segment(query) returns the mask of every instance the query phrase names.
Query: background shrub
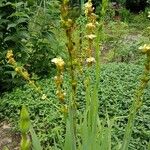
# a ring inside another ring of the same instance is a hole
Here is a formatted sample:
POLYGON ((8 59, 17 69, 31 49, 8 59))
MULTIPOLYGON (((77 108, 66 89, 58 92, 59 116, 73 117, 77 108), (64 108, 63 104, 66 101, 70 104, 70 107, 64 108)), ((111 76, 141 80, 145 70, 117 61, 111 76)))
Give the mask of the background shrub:
POLYGON ((22 2, 14 0, 2 0, 0 3, 0 49, 1 49, 0 56, 0 86, 0 92, 8 90, 13 88, 17 84, 22 84, 21 79, 16 75, 11 66, 7 64, 5 57, 9 48, 13 50, 16 61, 23 65, 30 71, 28 72, 33 72, 39 75, 43 74, 46 75, 51 72, 51 65, 50 60, 57 55, 61 55, 63 50, 62 43, 58 41, 61 39, 57 39, 55 35, 61 32, 55 29, 60 29, 59 20, 58 22, 59 16, 59 4, 57 0, 47 1, 27 1, 29 2, 22 1, 22 2))

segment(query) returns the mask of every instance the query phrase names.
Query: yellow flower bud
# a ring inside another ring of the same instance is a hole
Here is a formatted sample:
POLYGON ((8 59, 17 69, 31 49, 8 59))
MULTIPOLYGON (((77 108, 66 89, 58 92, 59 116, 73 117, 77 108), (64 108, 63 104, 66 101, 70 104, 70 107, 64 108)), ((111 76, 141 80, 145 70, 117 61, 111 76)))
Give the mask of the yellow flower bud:
POLYGON ((61 112, 67 114, 68 112, 68 106, 67 105, 63 105, 61 109, 61 112))
POLYGON ((15 58, 9 58, 8 63, 13 65, 17 62, 13 59, 15 58))
POLYGON ((22 108, 20 118, 20 127, 21 133, 25 134, 29 131, 30 127, 30 121, 29 114, 26 107, 23 105, 22 108))
POLYGON ((8 50, 7 55, 6 53, 6 58, 9 59, 12 57, 13 57, 13 51, 12 50, 8 50))
POLYGON ((66 93, 62 91, 58 90, 56 91, 56 95, 57 95, 59 100, 63 103, 65 99, 66 93))

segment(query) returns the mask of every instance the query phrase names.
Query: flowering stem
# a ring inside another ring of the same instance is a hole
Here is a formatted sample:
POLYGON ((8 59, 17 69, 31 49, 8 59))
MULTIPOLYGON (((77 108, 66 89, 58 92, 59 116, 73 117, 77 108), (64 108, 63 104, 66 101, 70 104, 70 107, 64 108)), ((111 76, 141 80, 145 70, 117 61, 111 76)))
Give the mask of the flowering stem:
POLYGON ((124 138, 121 150, 128 150, 128 148, 131 136, 134 123, 136 115, 136 114, 141 107, 143 102, 142 98, 144 91, 144 90, 146 87, 149 81, 150 64, 150 51, 146 52, 147 59, 145 65, 144 73, 143 74, 143 78, 142 76, 140 84, 135 93, 135 97, 130 110, 127 126, 126 126, 124 138))
POLYGON ((76 55, 74 47, 74 43, 72 39, 72 36, 74 27, 74 23, 72 19, 70 19, 69 12, 69 2, 68 0, 64 0, 61 7, 61 17, 64 29, 66 34, 67 40, 68 43, 66 44, 69 56, 69 68, 71 80, 71 99, 69 105, 69 116, 72 118, 68 118, 72 120, 70 125, 72 129, 73 139, 74 137, 73 141, 76 141, 76 110, 77 112, 76 103, 76 85, 77 87, 76 79, 75 70, 76 72, 75 63, 76 55))

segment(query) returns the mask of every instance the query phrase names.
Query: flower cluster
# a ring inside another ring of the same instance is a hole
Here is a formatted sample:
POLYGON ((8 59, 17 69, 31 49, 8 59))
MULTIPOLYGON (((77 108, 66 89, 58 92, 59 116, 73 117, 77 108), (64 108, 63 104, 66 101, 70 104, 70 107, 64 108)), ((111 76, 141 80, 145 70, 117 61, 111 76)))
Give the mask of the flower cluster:
POLYGON ((7 55, 6 53, 6 57, 8 61, 8 63, 12 65, 13 66, 15 71, 22 76, 23 76, 24 79, 29 81, 30 79, 29 75, 30 76, 28 73, 23 67, 19 66, 18 65, 14 58, 13 51, 12 50, 8 50, 7 55))
MULTIPOLYGON (((61 20, 64 30, 66 34, 67 40, 66 46, 68 53, 68 62, 67 64, 68 68, 71 78, 71 92, 73 96, 71 101, 69 105, 68 104, 68 109, 74 110, 76 109, 75 106, 76 101, 75 99, 76 95, 74 94, 76 90, 76 76, 77 66, 79 62, 77 60, 77 52, 75 48, 75 43, 73 39, 73 32, 75 28, 75 24, 74 17, 70 14, 72 14, 70 7, 69 0, 64 0, 62 1, 61 10, 61 20)), ((61 79, 62 71, 60 74, 59 70, 60 66, 59 66, 55 63, 57 67, 58 73, 56 77, 55 76, 55 80, 57 87, 57 93, 56 93, 59 99, 63 102, 64 100, 65 94, 61 86, 60 81, 61 83, 61 79)), ((66 112, 66 106, 64 103, 63 108, 65 114, 66 112)), ((52 61, 57 61, 58 63, 58 61, 57 59, 52 61)))
POLYGON ((62 87, 63 83, 63 75, 64 67, 65 63, 61 57, 57 58, 54 58, 50 61, 55 64, 57 68, 57 74, 54 78, 55 83, 57 88, 56 94, 59 100, 62 104, 64 104, 61 109, 62 112, 65 113, 67 112, 67 108, 65 104, 65 97, 66 93, 64 91, 62 87))
POLYGON ((6 55, 7 60, 8 58, 8 63, 12 65, 15 65, 16 63, 16 62, 14 58, 13 51, 12 50, 8 50, 7 54, 6 55))
POLYGON ((91 0, 88 0, 87 4, 86 2, 85 5, 85 15, 87 15, 87 16, 91 14, 93 12, 94 8, 93 9, 91 0))
POLYGON ((97 16, 93 13, 94 7, 93 9, 91 0, 87 0, 89 1, 85 4, 85 14, 87 18, 88 22, 86 25, 87 35, 85 36, 88 42, 88 46, 89 45, 87 49, 87 53, 88 57, 87 56, 86 63, 89 65, 87 66, 91 66, 94 62, 95 64, 95 59, 92 55, 92 51, 94 39, 96 38, 96 35, 93 33, 95 33, 96 25, 96 20, 97 16))
POLYGON ((67 0, 63 0, 61 7, 61 20, 63 28, 68 29, 66 28, 71 28, 72 27, 74 23, 73 23, 72 19, 71 19, 67 16, 69 16, 69 6, 68 8, 69 4, 69 1, 67 0))
POLYGON ((6 57, 7 59, 9 64, 12 65, 12 66, 16 72, 16 73, 20 75, 26 80, 27 80, 30 85, 39 92, 41 93, 41 91, 40 87, 36 85, 34 81, 30 79, 30 76, 27 70, 23 67, 19 65, 18 64, 15 60, 14 57, 13 51, 12 50, 8 50, 7 55, 6 53, 6 57))

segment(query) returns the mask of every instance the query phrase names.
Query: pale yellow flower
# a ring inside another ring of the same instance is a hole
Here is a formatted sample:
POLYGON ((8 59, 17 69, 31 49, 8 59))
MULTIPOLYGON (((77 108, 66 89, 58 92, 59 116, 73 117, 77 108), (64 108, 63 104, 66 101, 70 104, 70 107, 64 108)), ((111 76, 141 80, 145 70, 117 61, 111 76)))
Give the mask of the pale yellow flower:
POLYGON ((94 29, 95 27, 96 26, 92 23, 88 23, 86 26, 86 28, 90 29, 94 29))
POLYGON ((65 64, 65 63, 61 57, 57 58, 54 58, 50 61, 53 63, 57 66, 58 69, 63 69, 65 64))
POLYGON ((149 51, 150 51, 150 44, 144 44, 144 45, 139 47, 140 51, 141 49, 143 53, 145 53, 149 51))
POLYGON ((97 62, 96 61, 94 57, 90 57, 86 59, 86 62, 90 64, 93 63, 97 62))
POLYGON ((97 37, 95 36, 97 35, 91 34, 89 35, 87 35, 86 38, 92 40, 97 37))
POLYGON ((42 100, 45 100, 47 98, 46 94, 43 94, 42 96, 42 100))

